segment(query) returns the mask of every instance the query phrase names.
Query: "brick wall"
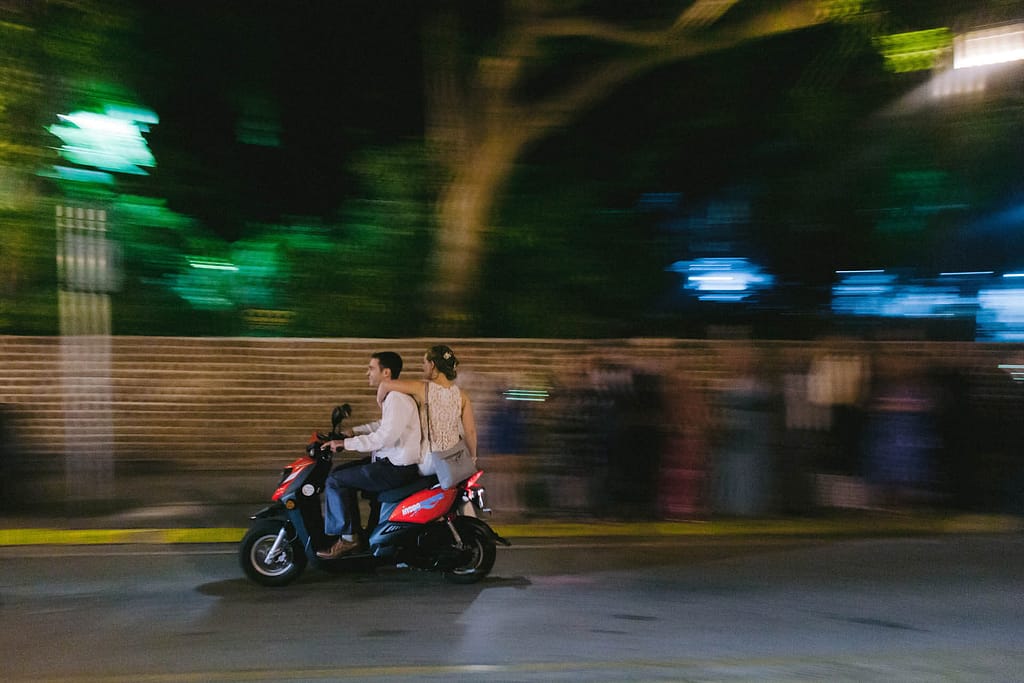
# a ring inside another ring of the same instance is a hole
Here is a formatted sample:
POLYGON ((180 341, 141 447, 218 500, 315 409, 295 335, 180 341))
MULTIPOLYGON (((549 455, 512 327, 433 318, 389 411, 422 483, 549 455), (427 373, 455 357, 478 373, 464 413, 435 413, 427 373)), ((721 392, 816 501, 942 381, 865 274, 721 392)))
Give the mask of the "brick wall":
MULTIPOLYGON (((117 337, 103 339, 96 357, 68 350, 68 342, 58 337, 0 336, 0 404, 4 404, 15 449, 4 457, 17 460, 25 471, 61 472, 67 452, 76 448, 76 436, 68 433, 67 388, 88 392, 89 381, 100 381, 110 400, 76 407, 75 429, 88 431, 93 421, 109 433, 117 473, 151 468, 169 470, 274 471, 298 453, 313 429, 327 429, 331 407, 347 400, 353 407, 352 425, 372 419, 379 413, 364 377, 370 352, 395 349, 405 357, 407 377, 419 377, 422 352, 435 340, 117 337), (109 379, 93 377, 98 369, 109 368, 109 379)), ((560 391, 584 380, 591 368, 616 366, 665 375, 683 374, 713 392, 727 380, 739 354, 751 351, 756 370, 767 376, 793 367, 805 370, 814 354, 844 348, 871 355, 893 353, 919 359, 930 368, 952 368, 971 378, 975 401, 981 410, 1016 411, 1020 386, 998 365, 1024 363, 1024 346, 999 344, 842 342, 830 343, 657 340, 604 340, 466 339, 451 343, 460 359, 460 383, 474 399, 484 458, 491 457, 491 470, 513 469, 494 430, 511 404, 502 395, 510 388, 547 390, 552 400, 529 406, 525 428, 537 437, 522 440, 525 451, 514 455, 544 459, 559 445, 542 437, 549 425, 563 418, 557 399, 560 391)))
MULTIPOLYGON (((303 443, 314 428, 328 428, 330 407, 346 400, 353 406, 355 422, 372 419, 378 412, 364 374, 369 355, 376 350, 397 350, 406 361, 405 377, 419 377, 422 353, 434 340, 301 339, 112 337, 108 342, 114 451, 118 461, 173 461, 193 467, 219 467, 232 464, 276 463, 303 443)), ((460 382, 474 399, 480 424, 486 426, 503 406, 502 392, 511 387, 549 388, 593 362, 614 361, 633 366, 658 365, 664 358, 673 361, 682 353, 701 371, 714 373, 712 347, 701 344, 620 342, 593 343, 558 340, 465 340, 454 346, 461 362, 460 382)), ((9 409, 21 452, 44 459, 63 455, 65 447, 65 387, 97 372, 87 357, 76 351, 70 364, 59 337, 0 337, 0 360, 5 368, 0 379, 0 402, 9 409)))

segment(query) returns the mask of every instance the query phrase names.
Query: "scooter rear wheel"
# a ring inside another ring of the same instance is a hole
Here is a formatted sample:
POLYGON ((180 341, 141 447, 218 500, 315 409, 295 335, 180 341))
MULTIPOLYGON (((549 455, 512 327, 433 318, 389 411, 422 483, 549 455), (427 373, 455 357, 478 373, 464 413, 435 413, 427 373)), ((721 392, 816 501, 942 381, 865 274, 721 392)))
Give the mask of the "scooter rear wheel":
POLYGON ((286 541, 275 556, 271 557, 269 553, 286 522, 279 520, 257 520, 242 539, 239 552, 239 560, 243 570, 250 579, 262 585, 273 587, 286 585, 296 579, 303 571, 308 562, 302 546, 297 539, 293 538, 286 541))
POLYGON ((484 579, 492 569, 496 558, 496 547, 494 541, 480 529, 460 518, 456 518, 454 523, 463 543, 465 555, 464 561, 457 567, 443 573, 444 578, 451 583, 462 584, 472 584, 484 579))

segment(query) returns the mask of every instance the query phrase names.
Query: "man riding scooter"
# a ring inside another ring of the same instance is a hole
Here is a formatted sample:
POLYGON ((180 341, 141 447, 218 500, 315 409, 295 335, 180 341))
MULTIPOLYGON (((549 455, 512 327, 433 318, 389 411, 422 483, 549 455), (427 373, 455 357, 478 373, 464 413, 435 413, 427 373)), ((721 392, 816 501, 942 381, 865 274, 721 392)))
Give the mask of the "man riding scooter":
MULTIPOLYGON (((327 560, 335 559, 363 545, 358 498, 359 491, 379 492, 400 487, 420 477, 420 422, 418 408, 413 398, 399 392, 390 392, 383 402, 381 420, 344 431, 345 439, 332 440, 323 445, 335 452, 340 449, 368 453, 372 455, 336 468, 327 478, 325 489, 325 531, 328 536, 339 538, 334 544, 317 552, 319 558, 327 560)), ((403 364, 400 354, 387 351, 372 354, 366 372, 370 387, 375 388, 385 379, 399 379, 403 364)), ((371 517, 376 517, 377 505, 371 505, 371 517)), ((370 519, 368 529, 376 526, 377 519, 370 519)))

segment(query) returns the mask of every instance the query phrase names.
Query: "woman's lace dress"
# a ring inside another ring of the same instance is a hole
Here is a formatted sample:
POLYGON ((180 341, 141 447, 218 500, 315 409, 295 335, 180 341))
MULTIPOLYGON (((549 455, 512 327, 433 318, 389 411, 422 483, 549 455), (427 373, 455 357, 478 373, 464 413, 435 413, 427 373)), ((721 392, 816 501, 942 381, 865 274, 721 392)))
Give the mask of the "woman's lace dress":
MULTIPOLYGON (((426 405, 429 412, 429 422, 424 420, 423 427, 430 427, 425 431, 429 432, 429 451, 435 451, 444 450, 453 446, 457 443, 462 435, 461 408, 461 394, 459 389, 455 384, 446 388, 434 382, 428 382, 426 387, 427 395, 426 405)), ((428 435, 424 433, 425 440, 428 435)))

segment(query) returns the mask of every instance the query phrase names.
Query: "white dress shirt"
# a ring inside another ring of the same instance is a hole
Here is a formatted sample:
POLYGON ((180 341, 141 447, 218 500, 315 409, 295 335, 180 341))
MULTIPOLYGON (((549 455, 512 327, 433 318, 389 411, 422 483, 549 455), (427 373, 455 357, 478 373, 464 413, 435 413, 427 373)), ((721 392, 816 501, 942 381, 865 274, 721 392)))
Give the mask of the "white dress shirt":
POLYGON ((420 464, 420 422, 417 404, 411 396, 393 390, 386 397, 383 403, 381 420, 353 428, 354 436, 343 441, 345 450, 361 452, 372 452, 372 460, 386 458, 394 465, 400 466, 420 464))

